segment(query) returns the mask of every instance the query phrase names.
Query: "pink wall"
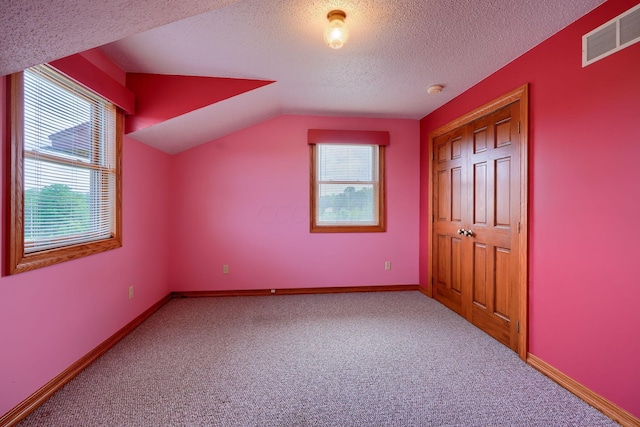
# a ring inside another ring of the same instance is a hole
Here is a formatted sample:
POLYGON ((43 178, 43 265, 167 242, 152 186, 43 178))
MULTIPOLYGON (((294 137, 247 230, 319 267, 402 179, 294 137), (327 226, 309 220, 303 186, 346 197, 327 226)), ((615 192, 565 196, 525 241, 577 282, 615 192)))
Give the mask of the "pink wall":
MULTIPOLYGON (((124 138, 123 188, 123 247, 118 249, 16 275, 0 278, 0 417, 114 333, 169 293, 168 270, 169 241, 167 232, 169 199, 168 195, 170 156, 130 139, 124 138), (128 299, 129 285, 134 285, 135 293, 133 300, 128 299)), ((5 77, 0 77, 0 118, 4 135, 5 99, 5 77)), ((4 242, 4 229, 0 227, 0 241, 4 242)), ((5 257, 3 246, 0 256, 5 257)), ((0 158, 5 151, 0 149, 0 158)))
MULTIPOLYGON (((582 69, 581 64, 581 36, 635 5, 637 0, 610 1, 489 77, 421 121, 422 157, 422 183, 428 179, 426 148, 428 132, 525 83, 530 83, 530 184, 529 215, 530 222, 529 279, 530 352, 584 385, 640 418, 640 323, 640 277, 636 269, 640 256, 636 243, 640 240, 640 229, 635 222, 640 216, 639 182, 640 136, 640 43, 582 69)), ((427 243, 425 238, 427 222, 421 225, 421 283, 426 284, 427 243)), ((427 192, 423 184, 421 205, 426 209, 427 192)))
POLYGON ((281 116, 263 123, 176 155, 172 165, 172 219, 171 284, 174 291, 220 290, 418 284, 419 164, 419 121, 293 116, 281 116), (309 151, 306 131, 311 128, 354 130, 389 130, 392 142, 387 149, 388 232, 383 233, 310 234, 309 229, 309 151), (222 275, 222 264, 230 264, 230 274, 222 275), (384 261, 392 261, 392 270, 384 271, 384 261))

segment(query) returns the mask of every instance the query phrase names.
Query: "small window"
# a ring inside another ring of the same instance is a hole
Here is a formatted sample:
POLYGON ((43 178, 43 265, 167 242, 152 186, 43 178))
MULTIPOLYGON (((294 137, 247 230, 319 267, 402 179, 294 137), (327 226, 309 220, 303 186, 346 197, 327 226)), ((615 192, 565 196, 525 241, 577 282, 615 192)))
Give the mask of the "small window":
POLYGON ((347 142, 333 143, 311 143, 311 232, 385 232, 384 162, 385 146, 377 144, 349 143, 347 137, 347 142))
POLYGON ((49 66, 41 65, 11 76, 11 189, 11 200, 9 246, 9 273, 13 274, 112 249, 121 246, 121 154, 122 116, 115 105, 72 81, 49 66))

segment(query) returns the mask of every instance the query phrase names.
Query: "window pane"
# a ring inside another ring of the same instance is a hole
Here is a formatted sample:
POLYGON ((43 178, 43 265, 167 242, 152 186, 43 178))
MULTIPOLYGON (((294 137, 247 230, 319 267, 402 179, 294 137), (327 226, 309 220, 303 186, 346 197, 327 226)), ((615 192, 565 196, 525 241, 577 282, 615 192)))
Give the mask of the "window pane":
POLYGON ((377 209, 374 202, 374 189, 373 185, 363 185, 325 184, 319 184, 318 223, 343 222, 361 224, 377 224, 377 209))
POLYGON ((101 225, 95 219, 95 212, 99 212, 101 199, 91 196, 91 189, 97 172, 86 169, 31 159, 25 159, 24 226, 25 249, 27 253, 48 248, 108 237, 108 232, 100 232, 101 225))
POLYGON ((92 102, 73 93, 45 78, 26 69, 24 76, 24 150, 43 152, 78 160, 90 161, 92 152, 92 134, 94 130, 91 122, 92 112, 95 107, 92 102))
POLYGON ((31 189, 39 189, 56 184, 64 185, 69 187, 71 191, 89 194, 91 185, 90 173, 89 169, 59 164, 41 159, 36 158, 26 158, 24 163, 25 165, 24 175, 25 191, 31 189))
POLYGON ((44 67, 35 67, 24 72, 24 252, 28 253, 108 238, 113 234, 113 216, 115 204, 115 172, 112 168, 115 161, 114 139, 115 113, 113 106, 67 81, 51 69, 44 67))
POLYGON ((375 151, 377 146, 364 145, 322 144, 317 145, 318 154, 318 181, 358 181, 371 182, 375 180, 373 172, 377 167, 374 163, 375 151))
POLYGON ((45 64, 14 74, 10 77, 12 110, 10 127, 11 139, 17 143, 11 145, 10 181, 9 224, 13 231, 9 233, 8 252, 8 273, 15 274, 121 247, 121 179, 122 115, 115 105, 45 64))
POLYGON ((384 172, 381 166, 384 164, 384 148, 374 144, 347 144, 329 143, 327 144, 311 144, 313 162, 312 167, 312 189, 311 232, 372 232, 385 231, 384 192, 384 172))

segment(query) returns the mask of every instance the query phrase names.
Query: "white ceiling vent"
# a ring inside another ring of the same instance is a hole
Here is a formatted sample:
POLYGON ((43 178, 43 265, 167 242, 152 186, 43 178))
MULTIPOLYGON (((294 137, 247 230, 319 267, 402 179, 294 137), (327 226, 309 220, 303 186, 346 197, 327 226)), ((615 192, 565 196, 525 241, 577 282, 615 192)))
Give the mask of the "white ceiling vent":
POLYGON ((632 8, 583 36, 582 41, 582 66, 584 67, 588 65, 640 41, 640 3, 632 8))

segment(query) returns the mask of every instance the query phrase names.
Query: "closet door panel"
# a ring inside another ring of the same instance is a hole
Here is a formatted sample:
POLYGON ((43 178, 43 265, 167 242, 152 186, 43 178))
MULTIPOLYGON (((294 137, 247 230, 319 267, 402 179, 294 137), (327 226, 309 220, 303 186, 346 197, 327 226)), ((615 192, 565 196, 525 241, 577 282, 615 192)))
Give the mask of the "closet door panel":
POLYGON ((474 138, 474 152, 469 154, 469 167, 474 170, 472 208, 469 214, 469 223, 473 233, 471 237, 474 249, 472 292, 473 298, 469 312, 471 322, 511 348, 517 349, 517 333, 516 329, 518 285, 517 268, 518 264, 517 249, 517 223, 519 215, 519 155, 518 114, 519 108, 516 102, 469 124, 471 128, 470 132, 474 138), (477 248, 482 248, 481 255, 477 248))
POLYGON ((433 266, 434 290, 434 297, 439 301, 459 314, 464 315, 462 301, 462 296, 465 289, 465 280, 463 269, 465 265, 463 243, 462 236, 457 232, 462 226, 463 219, 466 215, 467 207, 464 164, 464 152, 465 148, 464 133, 462 129, 457 129, 434 139, 434 203, 435 209, 433 226, 434 230, 434 262, 433 266))

